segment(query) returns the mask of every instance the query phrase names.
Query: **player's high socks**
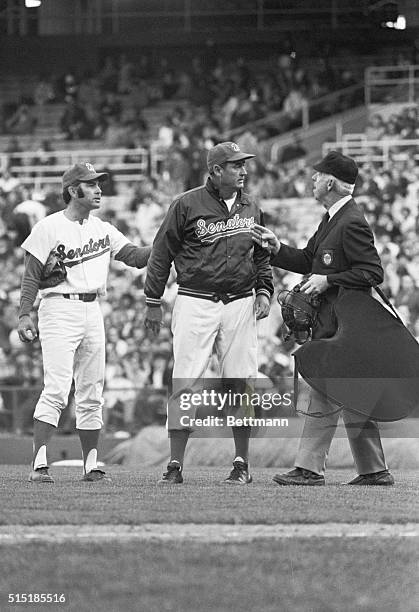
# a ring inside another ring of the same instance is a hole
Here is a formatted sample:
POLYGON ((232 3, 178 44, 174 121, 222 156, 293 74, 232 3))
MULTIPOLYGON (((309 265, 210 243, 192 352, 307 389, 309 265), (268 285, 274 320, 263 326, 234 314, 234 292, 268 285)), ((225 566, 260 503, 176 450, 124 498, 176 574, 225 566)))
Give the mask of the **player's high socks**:
POLYGON ((32 469, 28 481, 38 483, 54 483, 53 478, 48 474, 47 445, 53 434, 56 428, 50 424, 34 418, 33 437, 34 435, 33 446, 33 454, 32 469))
POLYGON ((160 484, 179 484, 183 483, 182 468, 186 447, 190 433, 188 430, 169 430, 170 448, 171 459, 167 467, 167 471, 163 474, 162 478, 157 482, 160 484))
POLYGON ((92 430, 87 430, 77 429, 78 432, 82 449, 84 474, 82 480, 90 482, 93 482, 105 479, 106 475, 104 471, 99 469, 97 465, 97 449, 100 433, 100 429, 92 430))
POLYGON ((169 434, 170 440, 170 457, 171 461, 176 461, 183 466, 185 452, 190 433, 188 430, 170 430, 169 434))
POLYGON ((251 426, 243 426, 241 427, 232 427, 232 431, 234 439, 235 449, 235 453, 236 457, 242 457, 247 458, 249 454, 249 443, 251 431, 251 426))

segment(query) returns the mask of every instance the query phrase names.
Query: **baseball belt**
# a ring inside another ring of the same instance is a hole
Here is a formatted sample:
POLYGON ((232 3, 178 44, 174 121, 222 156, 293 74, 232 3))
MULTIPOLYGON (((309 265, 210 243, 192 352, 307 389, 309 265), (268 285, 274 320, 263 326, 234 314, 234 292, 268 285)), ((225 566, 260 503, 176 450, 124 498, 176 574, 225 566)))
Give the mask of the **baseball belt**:
POLYGON ((72 293, 70 294, 62 294, 62 295, 65 299, 74 300, 79 300, 85 302, 90 302, 94 301, 97 297, 97 293, 72 293))
POLYGON ((178 294, 212 301, 216 303, 221 301, 225 304, 232 302, 236 300, 244 298, 253 296, 253 291, 251 290, 239 293, 229 293, 207 292, 195 290, 183 287, 179 287, 178 294))

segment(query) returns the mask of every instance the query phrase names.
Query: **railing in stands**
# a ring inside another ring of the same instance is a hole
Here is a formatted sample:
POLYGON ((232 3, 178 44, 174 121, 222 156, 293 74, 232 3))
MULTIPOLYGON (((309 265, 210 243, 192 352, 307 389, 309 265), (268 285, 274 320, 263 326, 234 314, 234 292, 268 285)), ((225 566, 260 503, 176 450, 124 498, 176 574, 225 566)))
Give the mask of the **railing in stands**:
POLYGON ((294 142, 296 135, 300 138, 308 152, 305 158, 308 164, 319 156, 323 142, 332 140, 341 142, 344 132, 355 127, 359 130, 360 126, 366 125, 367 113, 366 106, 362 105, 357 107, 318 121, 314 123, 306 130, 294 130, 283 135, 265 141, 263 149, 268 160, 274 164, 278 163, 280 159, 281 150, 286 146, 294 142))
POLYGON ((267 116, 227 131, 223 135, 223 139, 229 140, 242 133, 248 130, 252 130, 256 128, 264 128, 277 134, 285 133, 290 130, 297 130, 301 128, 307 130, 313 123, 364 103, 365 97, 365 90, 364 83, 360 83, 306 102, 294 120, 290 121, 290 117, 288 113, 283 111, 272 113, 267 116))
POLYGON ((151 161, 149 152, 146 148, 122 149, 57 150, 46 152, 28 151, 9 154, 0 152, 0 173, 7 169, 24 184, 32 183, 36 181, 46 183, 60 183, 62 175, 67 168, 73 164, 87 160, 101 170, 106 169, 111 172, 115 181, 130 181, 135 180, 142 176, 155 172, 159 157, 158 151, 154 153, 151 161))
MULTIPOLYGON (((247 131, 265 127, 277 131, 266 139, 264 147, 267 157, 274 163, 278 161, 278 152, 286 145, 292 142, 295 135, 299 136, 303 142, 317 148, 316 136, 323 133, 326 140, 330 138, 330 124, 325 123, 327 118, 331 121, 336 118, 335 135, 331 137, 336 139, 337 143, 330 143, 324 146, 324 150, 328 150, 334 147, 340 148, 344 147, 349 151, 347 141, 343 142, 343 134, 342 117, 348 115, 345 121, 350 124, 352 112, 361 118, 368 112, 368 105, 380 102, 382 106, 387 101, 408 102, 412 103, 419 98, 419 64, 408 66, 373 66, 366 69, 364 83, 347 88, 312 101, 303 108, 297 122, 290 128, 283 130, 282 135, 279 126, 286 123, 286 115, 283 111, 271 114, 258 120, 238 127, 225 133, 223 138, 230 139, 247 131)), ((383 163, 387 160, 391 146, 386 144, 381 155, 377 153, 373 156, 369 154, 371 160, 375 159, 383 163)), ((356 150, 356 137, 352 143, 356 150)), ((363 150, 362 155, 367 155, 363 150)))
POLYGON ((419 161, 419 139, 412 139, 388 138, 380 140, 372 141, 367 140, 366 136, 362 134, 352 134, 349 138, 345 138, 341 141, 337 142, 328 142, 323 144, 323 152, 324 156, 330 150, 340 150, 344 155, 348 155, 360 163, 369 162, 379 163, 384 167, 388 167, 393 161, 402 161, 412 159, 419 161))
POLYGON ((371 104, 391 102, 408 102, 413 103, 417 100, 419 93, 419 65, 409 65, 407 66, 372 66, 366 69, 365 74, 365 94, 366 104, 371 104))
POLYGON ((249 36, 257 32, 279 32, 314 31, 326 28, 329 34, 332 30, 352 28, 355 22, 358 29, 371 28, 371 20, 365 17, 364 2, 333 2, 329 0, 306 0, 302 2, 281 2, 269 0, 238 0, 227 2, 223 0, 200 1, 196 0, 134 1, 129 2, 72 0, 71 11, 63 10, 58 2, 44 2, 42 7, 33 12, 25 10, 24 3, 19 0, 3 0, 0 15, 0 29, 7 35, 28 36, 36 30, 40 36, 69 34, 107 36, 115 36, 123 43, 130 34, 164 32, 172 34, 177 31, 181 36, 195 32, 205 38, 210 34, 228 32, 243 32, 249 36))

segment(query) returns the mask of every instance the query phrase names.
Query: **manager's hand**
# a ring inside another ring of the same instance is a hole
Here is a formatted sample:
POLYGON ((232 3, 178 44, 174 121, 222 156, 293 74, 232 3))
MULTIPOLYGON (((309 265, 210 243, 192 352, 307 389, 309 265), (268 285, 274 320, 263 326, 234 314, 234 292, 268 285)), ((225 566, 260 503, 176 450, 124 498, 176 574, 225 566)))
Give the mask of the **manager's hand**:
POLYGON ((161 306, 147 306, 146 309, 144 321, 144 324, 147 330, 151 331, 152 334, 157 337, 159 334, 160 330, 163 325, 162 321, 163 317, 163 312, 161 306))
POLYGON ((255 309, 256 319, 259 320, 265 318, 269 315, 270 309, 270 301, 268 297, 264 294, 259 294, 256 296, 254 308, 255 309))
POLYGON ((272 231, 267 228, 255 223, 251 230, 252 239, 263 248, 265 248, 273 255, 277 254, 281 246, 280 242, 272 231))

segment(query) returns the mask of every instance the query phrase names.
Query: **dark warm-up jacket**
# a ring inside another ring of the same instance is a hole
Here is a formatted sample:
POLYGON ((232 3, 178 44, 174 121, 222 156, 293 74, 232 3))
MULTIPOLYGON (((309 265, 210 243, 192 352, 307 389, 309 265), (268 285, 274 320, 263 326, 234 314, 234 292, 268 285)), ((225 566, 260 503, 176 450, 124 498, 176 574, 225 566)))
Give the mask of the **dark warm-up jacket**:
POLYGON ((151 255, 148 263, 145 287, 147 305, 158 305, 168 278, 172 261, 175 265, 180 294, 210 299, 228 301, 252 294, 253 290, 271 297, 273 290, 272 274, 269 253, 252 241, 251 228, 254 223, 263 224, 263 214, 253 200, 243 192, 239 192, 230 212, 209 178, 205 185, 185 192, 174 200, 155 238, 151 255))

